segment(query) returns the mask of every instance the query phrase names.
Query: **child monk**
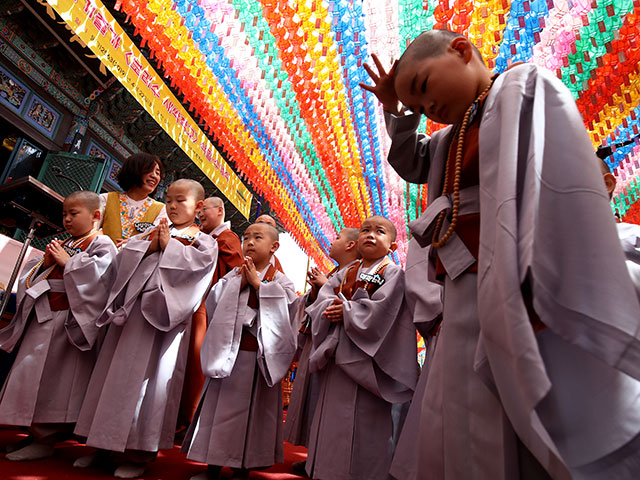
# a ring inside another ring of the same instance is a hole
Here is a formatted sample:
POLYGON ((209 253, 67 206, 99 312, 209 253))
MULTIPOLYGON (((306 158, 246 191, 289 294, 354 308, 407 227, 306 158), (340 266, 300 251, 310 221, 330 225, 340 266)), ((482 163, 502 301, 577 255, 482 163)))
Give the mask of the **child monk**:
MULTIPOLYGON (((299 306, 296 310, 298 317, 296 324, 300 325, 298 340, 299 359, 292 393, 288 408, 284 430, 284 439, 293 444, 308 447, 308 437, 317 399, 317 382, 316 375, 310 373, 308 363, 312 345, 311 338, 311 326, 310 317, 304 312, 304 308, 310 305, 316 300, 319 290, 337 273, 357 261, 360 257, 357 247, 359 232, 358 228, 343 228, 332 243, 328 255, 337 262, 337 266, 325 276, 315 267, 310 270, 307 275, 311 288, 309 292, 298 298, 299 306)), ((304 471, 304 462, 292 464, 295 471, 304 471)))
POLYGON ((317 300, 306 310, 311 319, 313 345, 309 361, 309 371, 317 372, 319 384, 318 401, 311 426, 306 471, 314 479, 340 480, 353 479, 365 480, 387 479, 392 456, 392 441, 393 433, 392 404, 410 401, 417 378, 417 354, 415 330, 404 299, 404 274, 401 268, 392 263, 386 255, 395 250, 396 229, 389 220, 381 216, 372 216, 362 223, 357 244, 362 260, 339 272, 320 290, 317 300))
POLYGON ((70 237, 64 241, 54 240, 47 246, 44 257, 34 259, 26 265, 18 287, 18 308, 12 322, 0 332, 0 348, 10 352, 18 345, 17 356, 0 396, 0 424, 29 427, 35 439, 33 443, 5 456, 9 460, 33 460, 53 455, 55 441, 71 436, 96 358, 95 344, 100 334, 95 322, 107 306, 108 293, 114 279, 116 250, 112 240, 98 233, 96 226, 100 219, 100 201, 96 192, 76 191, 66 198, 63 205, 63 224, 70 237))
POLYGON ((429 184, 429 207, 420 219, 409 228, 422 246, 432 245, 429 278, 444 283, 442 325, 423 398, 420 443, 421 472, 430 478, 545 478, 631 478, 637 474, 640 424, 640 384, 627 374, 639 379, 640 307, 628 274, 601 175, 593 158, 593 149, 571 94, 555 76, 532 65, 516 65, 497 77, 486 67, 478 50, 463 36, 449 31, 429 31, 418 36, 388 73, 377 60, 378 74, 368 69, 376 85, 368 88, 383 102, 392 142, 388 161, 406 181, 429 184), (416 133, 421 114, 450 126, 429 136, 416 133), (399 110, 399 100, 408 110, 399 110))
MULTIPOLYGON (((201 231, 215 239, 218 251, 218 256, 213 278, 213 285, 233 268, 242 266, 244 257, 239 237, 230 228, 230 222, 225 220, 225 211, 223 199, 216 197, 209 197, 204 200, 203 206, 198 215, 201 231)), ((186 429, 192 421, 204 383, 204 378, 201 367, 200 356, 201 346, 206 332, 207 318, 204 302, 194 314, 192 324, 191 337, 183 391, 178 421, 179 433, 178 437, 186 433, 186 429)), ((180 443, 183 439, 176 438, 180 443)))
MULTIPOLYGON (((113 452, 125 452, 114 473, 117 478, 135 478, 143 473, 148 462, 154 459, 159 449, 172 448, 188 350, 192 315, 200 305, 211 283, 217 256, 216 240, 200 231, 194 220, 203 204, 205 190, 197 181, 181 179, 171 184, 167 192, 167 212, 172 225, 163 219, 152 233, 131 238, 118 253, 119 273, 111 292, 114 305, 99 323, 110 325, 93 373, 75 430, 76 434, 87 438, 86 445, 113 452)), ((95 455, 78 459, 75 465, 81 467, 91 465, 96 459, 95 455)))
MULTIPOLYGON (((264 214, 259 216, 255 219, 255 223, 264 223, 269 225, 273 227, 273 228, 277 228, 275 219, 268 214, 264 214)), ((270 260, 271 264, 275 266, 278 271, 284 273, 282 266, 279 260, 276 255, 273 255, 270 260)))
POLYGON ((219 281, 207 298, 206 307, 210 321, 201 353, 203 371, 208 379, 193 422, 189 428, 183 447, 189 459, 209 464, 208 470, 191 478, 198 479, 218 479, 223 465, 238 469, 236 476, 249 477, 248 469, 270 466, 283 460, 281 380, 287 372, 296 349, 295 329, 289 314, 289 305, 296 297, 293 284, 270 263, 270 259, 279 246, 277 230, 267 224, 253 224, 248 227, 243 236, 243 250, 245 257, 242 267, 236 268, 219 281))

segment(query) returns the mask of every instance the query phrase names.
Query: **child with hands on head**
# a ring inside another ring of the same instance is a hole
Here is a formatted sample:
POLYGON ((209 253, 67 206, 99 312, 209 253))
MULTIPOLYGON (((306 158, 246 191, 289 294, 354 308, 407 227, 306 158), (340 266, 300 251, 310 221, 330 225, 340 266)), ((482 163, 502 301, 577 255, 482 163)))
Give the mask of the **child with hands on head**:
POLYGON ((104 456, 117 464, 113 475, 119 478, 134 478, 143 474, 147 464, 156 457, 158 450, 172 448, 188 352, 192 316, 200 305, 211 284, 217 256, 216 241, 199 230, 194 220, 204 201, 204 188, 194 180, 180 179, 170 185, 167 194, 167 212, 171 225, 164 218, 153 231, 131 238, 118 252, 118 264, 121 268, 112 288, 110 298, 112 305, 98 323, 110 325, 93 372, 75 431, 80 436, 87 437, 86 444, 98 448, 100 453, 78 459, 74 465, 78 467, 88 467, 104 456))
POLYGON ((625 267, 624 257, 588 135, 570 92, 553 74, 532 64, 516 64, 498 76, 489 71, 475 46, 462 34, 434 29, 419 35, 387 73, 376 57, 377 73, 366 67, 375 85, 362 87, 374 93, 383 104, 388 132, 392 139, 388 161, 407 182, 429 184, 428 209, 409 228, 429 258, 429 280, 444 284, 442 326, 430 362, 426 388, 423 392, 420 428, 420 470, 434 477, 512 479, 525 471, 534 476, 561 478, 634 478, 640 456, 639 367, 630 352, 640 349, 640 332, 624 325, 637 325, 640 307, 625 267), (422 115, 449 126, 428 136, 417 131, 422 115), (594 392, 603 384, 617 387, 594 392), (593 411, 605 412, 593 421, 593 411), (486 457, 488 443, 494 455, 486 457))
POLYGON ((396 248, 396 228, 389 220, 381 216, 372 216, 363 222, 358 235, 357 248, 362 258, 336 274, 322 287, 315 302, 305 310, 311 318, 312 344, 309 360, 309 370, 319 377, 318 397, 309 437, 309 452, 306 464, 306 472, 314 479, 382 480, 387 478, 393 452, 393 431, 392 404, 410 401, 417 379, 417 354, 415 330, 404 299, 404 274, 401 268, 392 263, 387 256, 396 248))
POLYGON ((189 459, 209 464, 207 470, 192 479, 218 479, 223 465, 235 470, 236 479, 248 477, 250 469, 269 466, 283 461, 282 418, 282 397, 281 380, 287 372, 296 349, 296 330, 290 315, 290 305, 296 298, 293 284, 269 262, 279 245, 277 229, 267 224, 257 223, 248 227, 243 236, 243 252, 245 256, 242 266, 235 268, 219 281, 207 297, 206 308, 210 321, 201 352, 202 369, 207 379, 196 415, 188 430, 183 447, 189 459))
POLYGON ((46 247, 44 257, 27 263, 22 277, 19 282, 17 311, 11 323, 0 332, 0 348, 10 352, 18 345, 18 353, 0 396, 0 424, 30 427, 34 442, 7 455, 7 460, 33 460, 53 455, 55 443, 71 436, 96 358, 95 345, 100 334, 95 322, 107 306, 108 293, 115 275, 115 247, 108 237, 99 235, 96 226, 100 219, 100 203, 97 193, 77 190, 66 198, 63 205, 63 224, 70 237, 63 241, 55 239, 46 247))

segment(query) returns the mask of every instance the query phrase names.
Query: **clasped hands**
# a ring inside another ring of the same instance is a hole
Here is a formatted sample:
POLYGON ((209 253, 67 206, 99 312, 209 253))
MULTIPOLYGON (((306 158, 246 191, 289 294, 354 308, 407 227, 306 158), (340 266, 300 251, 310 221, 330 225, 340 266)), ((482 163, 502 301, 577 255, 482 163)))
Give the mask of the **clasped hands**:
POLYGON ((57 264, 62 267, 64 267, 69 259, 70 259, 70 255, 66 252, 62 245, 63 242, 56 238, 51 241, 46 247, 45 252, 43 266, 48 267, 52 266, 53 264, 57 264))
POLYGON ((247 256, 244 258, 242 266, 240 268, 240 273, 242 277, 241 282, 241 290, 245 288, 248 284, 252 286, 256 291, 260 289, 260 279, 256 268, 252 258, 247 256))
POLYGON ((151 233, 150 240, 150 244, 147 250, 147 254, 153 253, 160 250, 164 251, 169 242, 170 238, 171 238, 169 225, 166 218, 162 218, 159 223, 155 230, 151 233))

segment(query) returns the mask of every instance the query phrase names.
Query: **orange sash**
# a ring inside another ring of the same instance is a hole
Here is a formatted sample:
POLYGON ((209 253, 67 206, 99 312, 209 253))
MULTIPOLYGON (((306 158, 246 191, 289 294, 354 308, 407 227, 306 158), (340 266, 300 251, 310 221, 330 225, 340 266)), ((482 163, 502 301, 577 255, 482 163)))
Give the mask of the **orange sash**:
POLYGON ((358 288, 364 289, 370 298, 384 282, 384 272, 390 261, 386 258, 371 276, 371 280, 364 280, 358 277, 358 273, 361 262, 353 263, 348 269, 340 286, 334 288, 335 294, 342 293, 349 301, 358 288))

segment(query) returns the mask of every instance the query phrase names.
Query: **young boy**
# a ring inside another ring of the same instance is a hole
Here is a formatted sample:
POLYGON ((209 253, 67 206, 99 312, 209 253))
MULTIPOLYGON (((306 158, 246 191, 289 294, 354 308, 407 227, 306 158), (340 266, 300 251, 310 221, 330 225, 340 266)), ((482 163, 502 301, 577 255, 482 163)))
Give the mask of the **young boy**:
POLYGON ((362 260, 338 273, 322 288, 315 303, 306 309, 311 321, 313 345, 309 360, 309 371, 317 372, 319 384, 318 400, 311 427, 306 468, 308 474, 314 479, 341 480, 365 480, 387 479, 392 455, 393 424, 391 404, 409 402, 417 379, 417 352, 415 331, 404 300, 404 275, 401 268, 391 263, 387 255, 396 249, 396 229, 386 217, 372 216, 362 223, 357 244, 362 260))
POLYGON ((18 345, 18 354, 0 396, 0 424, 30 427, 35 439, 34 443, 5 456, 9 460, 34 460, 52 455, 55 442, 72 433, 96 358, 95 344, 99 334, 95 321, 105 309, 110 288, 114 278, 116 249, 109 237, 99 235, 96 226, 100 219, 100 201, 97 193, 77 190, 66 198, 63 205, 63 224, 70 237, 65 241, 54 240, 47 246, 44 257, 35 259, 27 264, 18 287, 18 309, 11 324, 0 332, 0 348, 10 352, 18 345))
POLYGON ((236 268, 219 281, 207 298, 206 305, 210 321, 201 353, 203 371, 208 379, 193 422, 189 428, 183 447, 189 459, 209 464, 208 470, 191 478, 198 479, 217 479, 223 466, 241 469, 236 474, 248 478, 248 469, 269 466, 283 461, 281 380, 287 372, 296 349, 295 329, 290 319, 289 306, 296 296, 293 284, 270 263, 270 259, 279 246, 277 229, 265 224, 252 224, 246 230, 243 237, 244 262, 241 268, 236 268))
MULTIPOLYGON (((277 228, 276 222, 274 218, 267 214, 263 214, 256 218, 254 223, 262 223, 267 224, 273 227, 273 228, 277 228)), ((276 269, 282 273, 284 273, 282 266, 279 260, 275 254, 271 258, 270 263, 276 267, 276 269)))
MULTIPOLYGON (((192 315, 200 305, 212 279, 217 256, 216 242, 209 236, 201 233, 194 221, 203 204, 204 190, 198 182, 182 178, 171 184, 167 192, 167 210, 172 226, 164 219, 152 233, 131 238, 118 254, 119 271, 111 293, 115 305, 98 324, 110 324, 82 406, 75 433, 87 438, 86 445, 114 452, 125 452, 124 461, 113 474, 120 478, 135 478, 144 472, 146 463, 154 459, 159 449, 172 448, 189 342, 192 315)), ((96 456, 77 459, 75 466, 84 467, 94 463, 96 456)))
POLYGON ((517 65, 495 78, 485 65, 477 49, 464 37, 448 31, 428 31, 419 36, 387 74, 377 60, 379 75, 368 69, 377 86, 369 87, 383 103, 392 140, 389 161, 407 181, 429 184, 429 209, 409 227, 422 246, 433 245, 430 261, 430 279, 444 282, 443 321, 424 396, 421 429, 421 471, 434 478, 516 478, 525 471, 529 476, 620 478, 631 478, 636 471, 640 427, 637 382, 619 371, 640 378, 638 318, 640 307, 628 275, 597 163, 583 160, 595 155, 572 96, 557 78, 533 65, 517 65), (422 112, 434 121, 453 124, 430 137, 416 133, 422 112), (580 389, 586 385, 608 385, 590 402, 580 389), (414 113, 404 115, 398 108, 398 100, 414 113))
MULTIPOLYGON (((309 316, 305 314, 304 308, 310 305, 316 300, 319 290, 325 285, 329 278, 358 260, 360 255, 357 249, 357 243, 359 232, 358 228, 343 228, 331 245, 329 256, 337 262, 337 266, 325 277, 317 268, 313 268, 308 274, 308 280, 312 289, 306 294, 297 299, 299 306, 296 310, 297 318, 296 324, 301 326, 298 337, 299 362, 287 414, 284 430, 284 438, 292 444, 308 446, 309 429, 313 416, 317 399, 317 382, 316 375, 310 374, 308 362, 312 345, 311 338, 311 326, 309 316)), ((304 470, 304 462, 294 463, 294 470, 304 470)))
MULTIPOLYGON (((215 239, 219 251, 213 278, 213 285, 235 267, 240 267, 243 262, 242 246, 239 237, 230 228, 230 222, 225 222, 225 212, 223 199, 217 197, 211 197, 204 200, 203 206, 198 215, 201 231, 215 239)), ((203 303, 193 316, 190 344, 178 422, 181 434, 185 433, 188 426, 193 418, 205 380, 201 369, 200 352, 206 331, 207 323, 206 309, 203 303)))

